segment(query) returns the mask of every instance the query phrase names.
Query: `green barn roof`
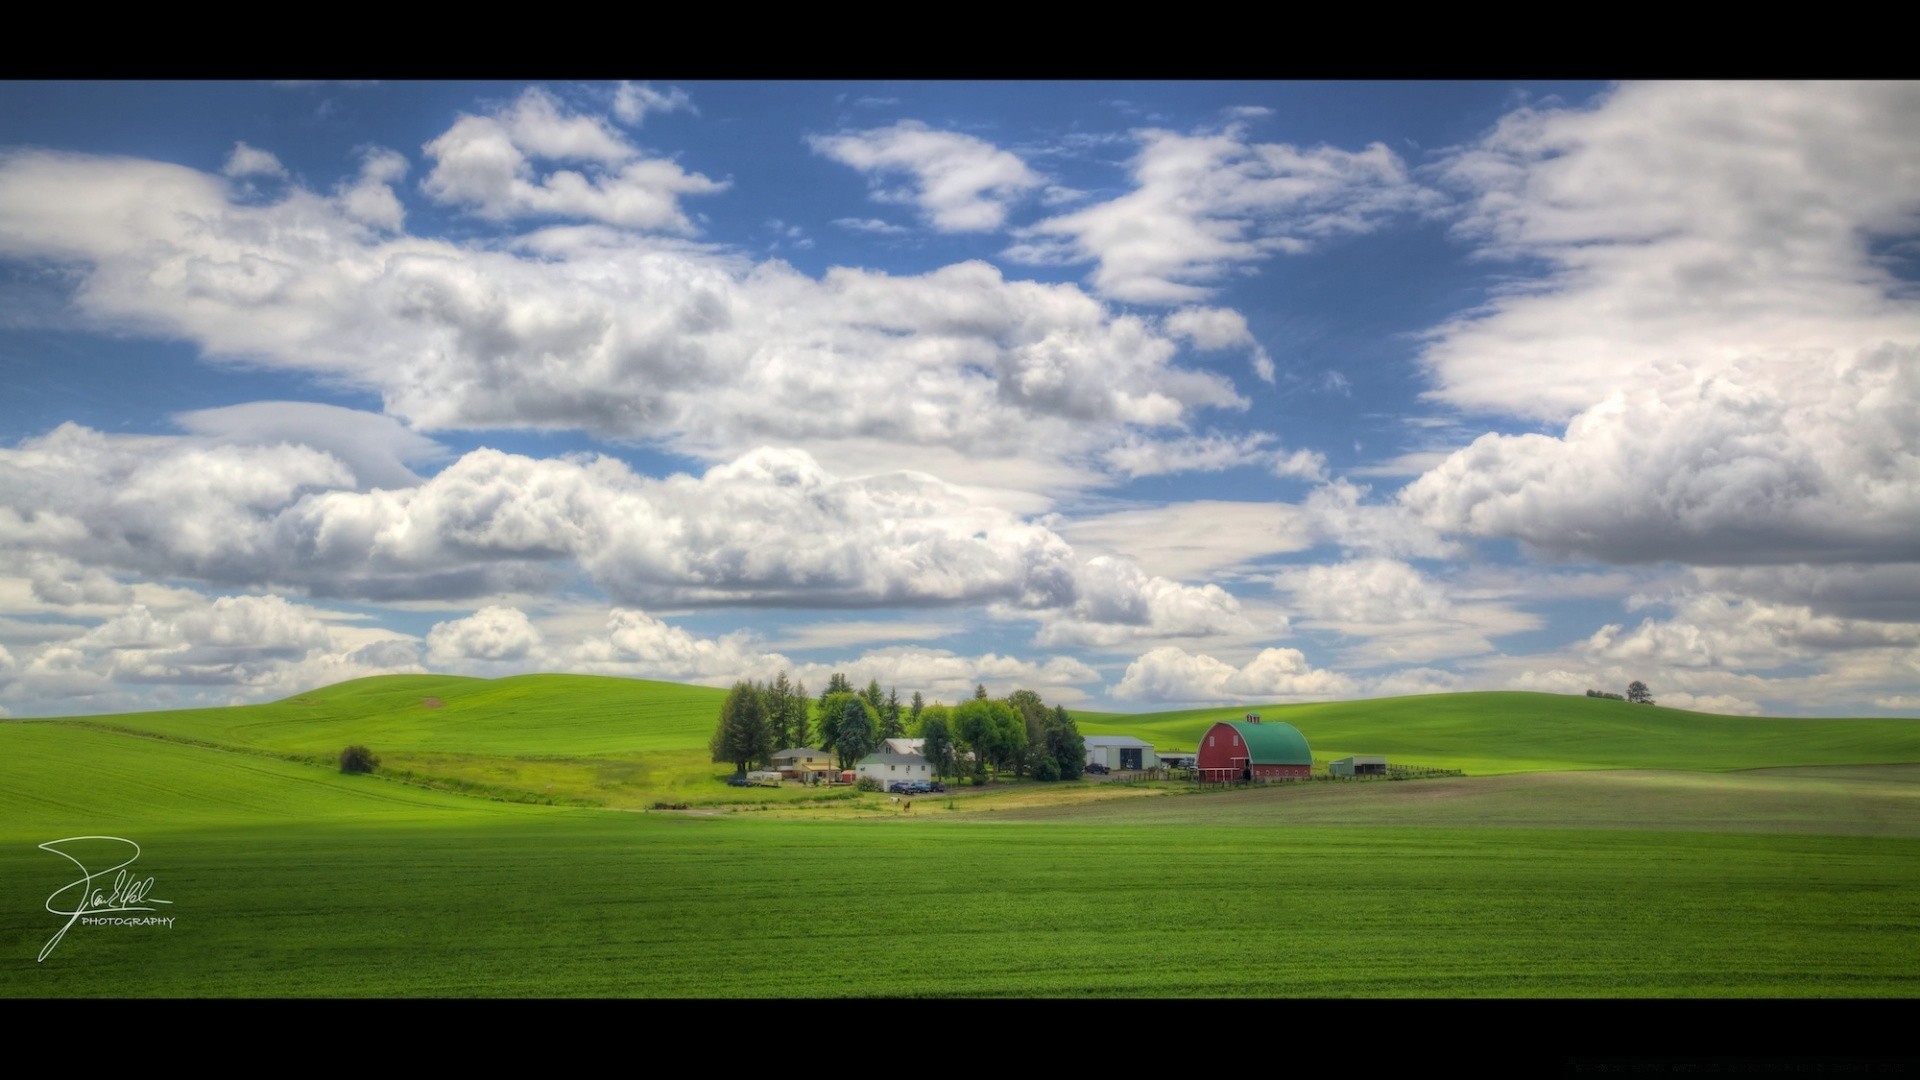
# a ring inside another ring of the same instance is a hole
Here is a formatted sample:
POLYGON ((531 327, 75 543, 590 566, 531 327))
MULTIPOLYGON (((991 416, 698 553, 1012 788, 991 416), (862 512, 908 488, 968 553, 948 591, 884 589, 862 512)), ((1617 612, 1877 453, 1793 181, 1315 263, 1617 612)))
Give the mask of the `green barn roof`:
POLYGON ((1300 731, 1285 722, 1271 721, 1252 723, 1241 721, 1223 721, 1222 723, 1238 732, 1249 753, 1251 764, 1312 765, 1312 757, 1307 741, 1300 731))

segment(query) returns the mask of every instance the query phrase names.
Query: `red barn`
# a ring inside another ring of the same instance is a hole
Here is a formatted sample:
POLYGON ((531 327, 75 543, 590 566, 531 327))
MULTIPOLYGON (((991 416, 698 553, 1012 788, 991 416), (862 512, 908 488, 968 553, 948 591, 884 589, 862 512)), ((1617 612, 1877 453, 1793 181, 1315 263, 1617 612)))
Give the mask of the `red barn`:
POLYGON ((1202 782, 1217 783, 1310 779, 1312 759, 1307 741, 1296 728, 1283 722, 1263 723, 1256 714, 1248 714, 1245 720, 1216 722, 1201 739, 1197 754, 1197 775, 1202 782))

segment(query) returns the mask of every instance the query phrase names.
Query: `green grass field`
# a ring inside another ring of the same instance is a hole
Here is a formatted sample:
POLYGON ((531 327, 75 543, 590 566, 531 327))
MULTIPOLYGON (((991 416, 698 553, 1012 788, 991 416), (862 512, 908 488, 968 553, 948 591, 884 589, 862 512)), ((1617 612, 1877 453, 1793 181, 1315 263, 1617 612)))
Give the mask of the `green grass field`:
MULTIPOLYGON (((1321 758, 1368 751, 1468 769, 1463 779, 1304 784, 1198 794, 1180 785, 1018 784, 919 800, 911 816, 879 795, 804 802, 811 792, 723 789, 701 752, 719 702, 717 690, 615 680, 535 677, 494 681, 414 677, 359 681, 260 707, 0 724, 0 997, 802 997, 865 996, 1460 998, 1905 998, 1920 995, 1912 948, 1920 921, 1920 722, 1743 720, 1545 695, 1470 695, 1258 710, 1302 727, 1321 758), (83 834, 134 838, 174 927, 75 927, 43 964, 34 957, 64 921, 42 907, 76 873, 38 843, 83 834), (548 784, 610 805, 676 789, 704 796, 692 811, 661 813, 513 801, 548 784), (349 741, 371 744, 388 762, 381 775, 348 777, 318 762, 349 741), (395 782, 396 760, 470 780, 475 797, 395 782)), ((1088 717, 1087 729, 1140 732, 1164 746, 1235 709, 1128 719, 1088 717)))

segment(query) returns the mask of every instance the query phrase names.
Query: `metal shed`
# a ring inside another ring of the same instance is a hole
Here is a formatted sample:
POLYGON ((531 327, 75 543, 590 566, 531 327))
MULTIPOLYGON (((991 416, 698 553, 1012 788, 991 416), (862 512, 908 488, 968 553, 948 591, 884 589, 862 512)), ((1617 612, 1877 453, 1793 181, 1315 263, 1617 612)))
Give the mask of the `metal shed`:
POLYGON ((1157 768, 1160 762, 1151 744, 1135 737, 1127 736, 1085 736, 1083 740, 1087 764, 1098 764, 1113 770, 1137 770, 1157 768))
POLYGON ((1332 761, 1329 766, 1330 774, 1337 777, 1370 776, 1383 776, 1387 774, 1386 760, 1383 756, 1363 755, 1357 755, 1332 761))

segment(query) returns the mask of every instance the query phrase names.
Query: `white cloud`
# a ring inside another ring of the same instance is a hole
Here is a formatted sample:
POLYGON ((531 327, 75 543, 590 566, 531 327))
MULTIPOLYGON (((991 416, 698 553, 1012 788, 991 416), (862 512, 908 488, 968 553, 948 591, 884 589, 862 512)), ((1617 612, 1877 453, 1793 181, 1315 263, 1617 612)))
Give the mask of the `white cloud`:
POLYGON ((1205 654, 1192 654, 1176 646, 1165 646, 1146 652, 1129 664, 1122 679, 1110 690, 1115 698, 1166 703, 1248 701, 1316 700, 1350 694, 1357 688, 1353 680, 1337 672, 1312 668, 1300 651, 1287 648, 1267 648, 1240 668, 1205 654))
POLYGON ((1198 500, 1123 511, 1059 522, 1054 527, 1080 550, 1125 556, 1147 572, 1178 580, 1215 577, 1259 556, 1306 550, 1319 541, 1308 515, 1296 505, 1274 502, 1198 500))
POLYGON ((460 670, 475 661, 491 662, 524 660, 542 643, 541 635, 523 612, 516 608, 488 606, 467 617, 436 624, 428 631, 426 661, 437 670, 460 670))
POLYGON ((1314 524, 1318 536, 1350 552, 1393 557, 1446 558, 1459 553, 1458 545, 1441 537, 1431 526, 1399 503, 1364 503, 1371 488, 1339 479, 1313 489, 1303 507, 1314 524))
POLYGON ((549 229, 524 240, 529 254, 370 232, 333 202, 296 187, 272 206, 234 204, 221 181, 176 165, 26 152, 0 157, 0 253, 81 265, 74 304, 97 324, 185 338, 212 356, 307 372, 381 394, 386 410, 419 432, 448 428, 579 428, 605 437, 661 440, 693 455, 721 461, 769 440, 820 450, 872 439, 890 462, 986 478, 1082 459, 1135 430, 1184 426, 1199 409, 1247 407, 1224 377, 1175 365, 1180 348, 1147 320, 1115 312, 1072 286, 1009 281, 987 263, 967 262, 911 277, 840 268, 813 279, 779 262, 760 263, 608 229, 549 229))
POLYGON ((1749 599, 1730 600, 1715 594, 1697 593, 1662 601, 1639 596, 1629 600, 1629 609, 1665 602, 1675 610, 1673 619, 1645 619, 1630 632, 1617 623, 1604 626, 1587 639, 1586 648, 1596 659, 1621 663, 1644 662, 1672 667, 1705 667, 1766 670, 1813 659, 1824 654, 1853 649, 1914 649, 1920 646, 1920 624, 1877 622, 1816 615, 1803 606, 1777 605, 1749 599))
POLYGON ((916 205, 930 225, 943 232, 993 231, 1001 227, 1011 204, 1044 182, 1015 155, 981 139, 955 132, 937 131, 918 121, 904 120, 888 127, 826 136, 810 136, 807 141, 814 151, 855 168, 873 180, 876 200, 916 205), (912 187, 906 191, 882 187, 882 177, 904 173, 911 177, 912 187))
POLYGON ((14 678, 4 688, 8 700, 34 714, 123 709, 172 698, 182 705, 266 699, 346 679, 387 672, 419 671, 415 642, 390 631, 344 625, 325 612, 271 594, 199 598, 169 615, 135 602, 86 630, 36 646, 15 662, 14 678))
POLYGON ((179 413, 173 418, 183 429, 215 443, 255 446, 294 444, 321 450, 350 468, 360 487, 407 487, 422 480, 409 466, 442 459, 448 450, 436 441, 410 431, 391 417, 320 403, 281 401, 264 401, 179 413))
POLYGON ((1430 578, 1403 561, 1376 557, 1338 563, 1285 568, 1273 576, 1274 586, 1291 597, 1291 610, 1303 617, 1298 626, 1308 630, 1331 630, 1354 642, 1342 650, 1341 661, 1358 666, 1417 663, 1493 651, 1491 637, 1540 628, 1543 620, 1500 602, 1459 602, 1452 594, 1453 584, 1430 578))
POLYGON ((1275 367, 1269 354, 1253 337, 1242 314, 1229 309, 1202 307, 1186 307, 1167 316, 1163 324, 1169 333, 1189 341, 1198 348, 1212 350, 1240 347, 1247 348, 1257 376, 1270 385, 1276 381, 1275 367))
POLYGON ((1920 549, 1920 347, 1889 347, 1857 355, 1749 360, 1697 376, 1690 384, 1618 392, 1574 418, 1562 437, 1485 435, 1406 488, 1402 500, 1434 527, 1485 536, 1512 536, 1554 555, 1584 554, 1624 563, 1670 559, 1696 564, 1913 561, 1920 549))
POLYGON ((1239 126, 1218 133, 1186 135, 1154 128, 1135 133, 1142 147, 1131 163, 1134 190, 1113 200, 1044 220, 1017 233, 1021 241, 1006 251, 1010 258, 1042 264, 1097 261, 1090 280, 1100 294, 1135 303, 1186 304, 1205 299, 1216 282, 1235 267, 1267 258, 1275 252, 1299 253, 1334 235, 1372 231, 1387 217, 1431 204, 1435 196, 1412 181, 1399 157, 1379 142, 1357 152, 1324 146, 1305 150, 1291 145, 1247 143, 1239 126))
POLYGON ((909 232, 905 227, 891 224, 876 218, 858 219, 849 217, 836 219, 833 223, 843 228, 855 231, 882 234, 903 234, 909 232))
POLYGON ((405 211, 392 186, 404 178, 410 167, 406 158, 394 151, 378 147, 369 147, 363 153, 360 173, 353 183, 343 182, 336 186, 336 200, 345 216, 364 225, 389 232, 397 232, 404 227, 405 211))
MULTIPOLYGON (((305 445, 210 445, 199 437, 113 437, 66 424, 0 455, 0 506, 20 525, 0 545, 0 558, 71 557, 93 567, 232 586, 289 588, 376 600, 474 597, 556 586, 580 571, 620 603, 756 604, 867 607, 995 603, 1044 621, 1063 639, 1102 635, 1105 622, 1177 637, 1221 632, 1239 625, 1235 600, 1215 586, 1183 586, 1103 555, 1083 560, 1060 535, 925 474, 898 472, 858 478, 834 478, 802 451, 762 449, 694 476, 642 477, 612 458, 538 459, 483 449, 470 452, 414 486, 364 489, 337 458, 305 445)), ((430 642, 442 657, 471 637, 459 625, 430 642)), ((92 587, 64 572, 55 584, 69 590, 92 587)))
POLYGON ((680 197, 724 191, 729 185, 685 170, 670 160, 645 157, 602 118, 571 113, 550 93, 533 86, 511 104, 484 116, 462 115, 450 129, 423 147, 435 164, 422 186, 437 201, 462 206, 493 221, 531 215, 585 218, 625 227, 689 234, 696 230, 679 205, 680 197), (533 163, 536 159, 582 163, 585 169, 558 168, 541 176, 533 163))
POLYGON ((698 112, 689 95, 682 89, 676 86, 661 90, 655 89, 650 83, 622 81, 616 89, 612 104, 613 112, 625 125, 640 125, 649 113, 668 113, 678 111, 698 112))
MULTIPOLYGON (((1147 574, 1129 561, 1097 555, 1076 569, 1073 601, 1055 612, 1046 613, 1033 642, 1043 648, 1070 646, 1113 647, 1141 640, 1251 633, 1256 627, 1242 613, 1238 600, 1215 584, 1186 585, 1147 574)), ((1261 630, 1284 632, 1285 619, 1261 630)))
POLYGON ((236 143, 222 170, 224 175, 236 178, 261 176, 283 178, 287 176, 287 171, 276 155, 268 151, 253 147, 242 141, 236 143))
POLYGON ((1690 83, 1625 85, 1588 107, 1516 110, 1481 142, 1452 154, 1441 173, 1477 200, 1460 229, 1489 255, 1522 257, 1546 270, 1436 330, 1425 357, 1439 399, 1460 407, 1568 423, 1563 435, 1486 435, 1408 488, 1407 500, 1439 528, 1521 539, 1544 551, 1627 562, 1671 559, 1697 564, 1913 561, 1919 516, 1920 298, 1872 248, 1878 238, 1910 236, 1920 224, 1920 86, 1910 83, 1690 83))

